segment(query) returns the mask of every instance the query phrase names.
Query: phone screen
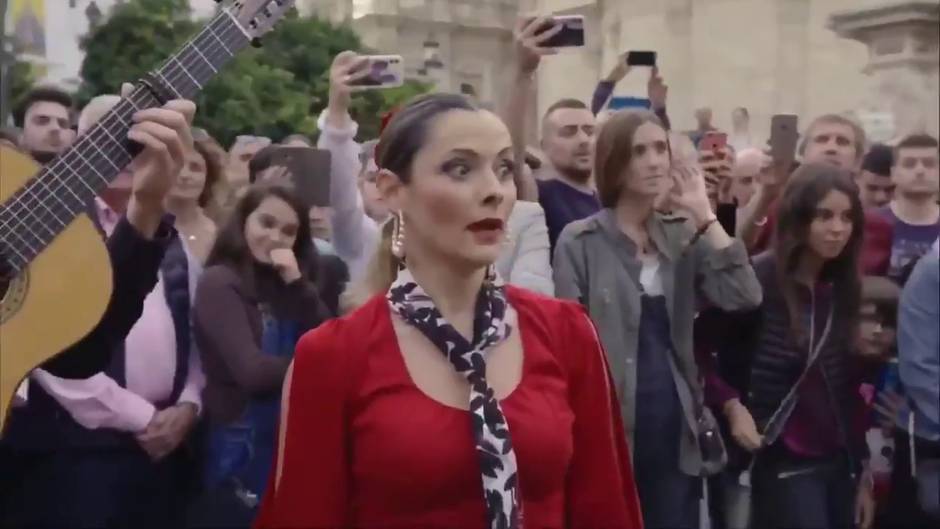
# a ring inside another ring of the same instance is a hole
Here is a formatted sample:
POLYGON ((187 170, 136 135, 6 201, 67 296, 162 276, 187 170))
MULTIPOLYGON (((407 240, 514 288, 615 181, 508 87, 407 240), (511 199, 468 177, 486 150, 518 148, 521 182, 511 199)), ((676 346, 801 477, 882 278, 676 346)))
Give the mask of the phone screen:
POLYGON ((550 30, 557 24, 562 25, 562 29, 556 34, 542 44, 543 47, 550 48, 573 47, 581 47, 585 45, 585 39, 584 20, 583 16, 578 15, 574 16, 559 16, 548 22, 536 32, 536 36, 550 30))
POLYGON ((720 151, 727 146, 727 134, 718 132, 707 132, 702 138, 700 142, 699 149, 703 151, 720 151))
POLYGON ((651 103, 649 99, 645 98, 629 97, 615 97, 617 96, 611 98, 607 109, 613 110, 617 110, 633 108, 648 109, 651 107, 651 103))
POLYGON ((656 65, 657 55, 655 51, 630 51, 627 56, 627 66, 645 66, 652 67, 656 65))
POLYGON ((771 154, 773 159, 778 162, 794 161, 799 136, 798 129, 798 118, 796 115, 784 114, 773 115, 771 122, 771 131, 770 140, 771 154))
POLYGON ((372 56, 365 67, 369 69, 368 75, 350 82, 349 85, 361 88, 379 88, 400 86, 403 82, 403 65, 401 56, 372 56))
POLYGON ((329 151, 308 147, 277 147, 276 151, 272 156, 272 166, 283 166, 289 171, 291 180, 299 196, 307 205, 312 206, 326 207, 330 205, 331 155, 329 151))

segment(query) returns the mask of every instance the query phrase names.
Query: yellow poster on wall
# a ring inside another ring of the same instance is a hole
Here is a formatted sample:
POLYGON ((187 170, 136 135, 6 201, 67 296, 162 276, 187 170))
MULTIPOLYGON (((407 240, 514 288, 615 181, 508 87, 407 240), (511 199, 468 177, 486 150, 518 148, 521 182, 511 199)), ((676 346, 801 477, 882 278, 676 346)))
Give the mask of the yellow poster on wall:
POLYGON ((38 57, 45 57, 46 51, 45 18, 45 0, 11 0, 9 7, 7 28, 11 28, 15 53, 38 57))

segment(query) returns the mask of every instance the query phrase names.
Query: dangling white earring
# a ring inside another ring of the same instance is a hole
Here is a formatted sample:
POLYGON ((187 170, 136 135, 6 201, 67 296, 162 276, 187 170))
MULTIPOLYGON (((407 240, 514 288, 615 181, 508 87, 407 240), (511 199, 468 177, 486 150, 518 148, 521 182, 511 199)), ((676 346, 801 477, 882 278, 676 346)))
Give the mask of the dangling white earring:
POLYGON ((394 224, 391 245, 391 249, 392 253, 399 261, 404 262, 405 256, 404 246, 405 228, 404 218, 401 212, 396 212, 393 220, 394 224))
POLYGON ((487 265, 484 281, 491 285, 495 283, 498 277, 496 268, 494 264, 487 265))

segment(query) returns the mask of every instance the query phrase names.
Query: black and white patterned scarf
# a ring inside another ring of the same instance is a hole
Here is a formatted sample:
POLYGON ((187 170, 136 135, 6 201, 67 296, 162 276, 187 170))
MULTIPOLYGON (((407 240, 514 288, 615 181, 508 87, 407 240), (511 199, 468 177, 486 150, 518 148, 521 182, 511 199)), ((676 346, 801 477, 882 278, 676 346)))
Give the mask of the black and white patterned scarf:
POLYGON ((401 271, 388 292, 387 297, 391 309, 406 322, 416 328, 444 353, 457 372, 464 376, 470 384, 470 411, 482 479, 489 529, 518 529, 521 525, 521 508, 519 504, 517 465, 507 423, 499 403, 485 378, 486 356, 490 349, 510 336, 511 328, 506 321, 507 303, 503 287, 487 281, 481 290, 475 309, 473 343, 469 342, 449 323, 445 320, 433 301, 414 280, 410 272, 406 269, 401 271))

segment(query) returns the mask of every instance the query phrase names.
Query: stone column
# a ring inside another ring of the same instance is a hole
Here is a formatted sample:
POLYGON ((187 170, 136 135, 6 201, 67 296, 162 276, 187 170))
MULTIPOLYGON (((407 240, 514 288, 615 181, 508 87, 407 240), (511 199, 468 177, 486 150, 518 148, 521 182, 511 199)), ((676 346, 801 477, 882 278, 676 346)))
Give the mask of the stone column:
POLYGON ((940 127, 938 120, 938 61, 940 57, 940 0, 885 0, 877 2, 869 1, 861 7, 832 14, 829 19, 829 27, 839 35, 864 43, 869 48, 869 60, 862 71, 867 77, 867 95, 863 108, 858 109, 860 116, 867 116, 874 121, 893 121, 894 139, 916 132, 927 132, 936 136, 940 127))

